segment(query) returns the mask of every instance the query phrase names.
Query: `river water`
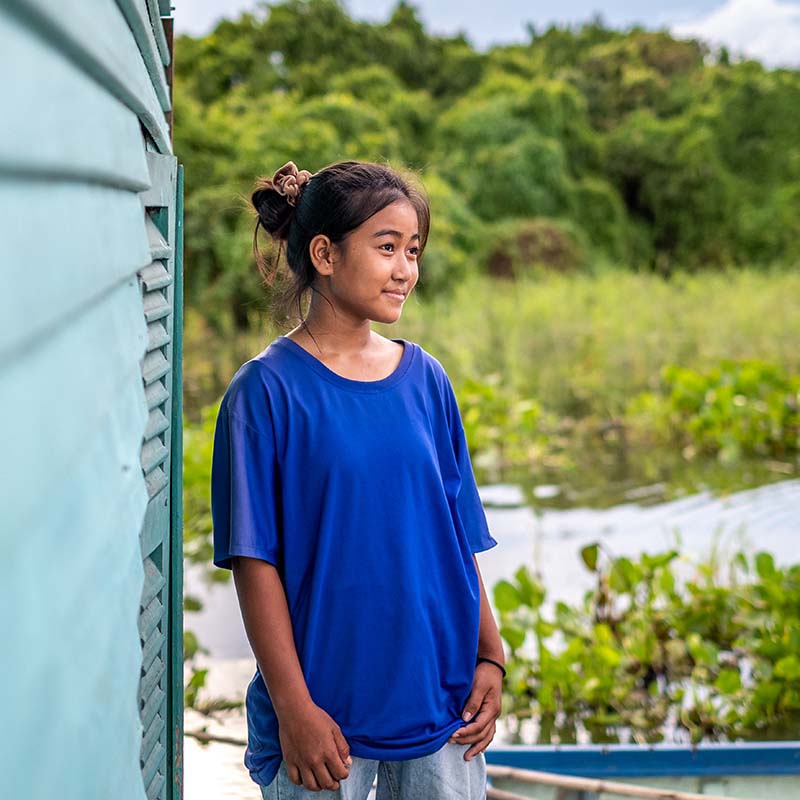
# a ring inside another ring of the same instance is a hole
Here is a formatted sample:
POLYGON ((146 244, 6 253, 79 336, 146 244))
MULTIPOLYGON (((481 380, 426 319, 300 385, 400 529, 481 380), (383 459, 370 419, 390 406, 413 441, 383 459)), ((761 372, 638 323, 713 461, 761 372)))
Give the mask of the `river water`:
MULTIPOLYGON (((578 555, 581 546, 600 540, 612 554, 635 556, 644 551, 655 552, 675 547, 686 557, 703 557, 714 547, 723 552, 768 550, 779 565, 797 562, 800 527, 800 479, 788 479, 722 495, 709 490, 697 492, 666 502, 651 502, 658 494, 657 487, 634 487, 626 492, 627 501, 602 509, 586 507, 544 508, 527 505, 522 490, 514 484, 485 485, 480 488, 489 524, 498 546, 477 555, 487 594, 498 580, 511 577, 522 563, 539 572, 548 593, 548 604, 558 600, 576 602, 592 585, 592 577, 583 566, 578 555)), ((185 627, 195 632, 210 655, 197 657, 197 666, 209 666, 206 696, 242 697, 256 667, 244 632, 233 583, 206 585, 198 568, 187 565, 185 591, 203 600, 203 611, 186 615, 185 627)), ((243 746, 225 744, 202 745, 187 734, 185 745, 184 778, 186 800, 259 800, 261 795, 242 764, 243 746)), ((242 712, 220 712, 212 721, 188 709, 184 720, 187 733, 205 728, 207 732, 240 739, 247 738, 242 712)), ((557 491, 557 487, 538 486, 534 495, 542 497, 557 491)), ((494 742, 503 742, 503 732, 499 730, 494 742)))

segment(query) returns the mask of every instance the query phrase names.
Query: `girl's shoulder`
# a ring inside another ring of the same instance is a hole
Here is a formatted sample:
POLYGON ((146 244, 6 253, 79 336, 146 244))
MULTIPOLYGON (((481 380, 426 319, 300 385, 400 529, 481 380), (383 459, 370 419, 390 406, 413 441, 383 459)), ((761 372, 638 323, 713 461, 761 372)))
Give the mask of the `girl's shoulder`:
POLYGON ((418 350, 420 355, 420 360, 427 374, 436 381, 440 389, 447 391, 452 387, 449 375, 441 360, 435 355, 417 343, 413 343, 418 350))
POLYGON ((232 377, 222 397, 221 408, 254 427, 258 428, 266 415, 272 411, 279 384, 281 355, 279 350, 271 345, 241 364, 232 377))

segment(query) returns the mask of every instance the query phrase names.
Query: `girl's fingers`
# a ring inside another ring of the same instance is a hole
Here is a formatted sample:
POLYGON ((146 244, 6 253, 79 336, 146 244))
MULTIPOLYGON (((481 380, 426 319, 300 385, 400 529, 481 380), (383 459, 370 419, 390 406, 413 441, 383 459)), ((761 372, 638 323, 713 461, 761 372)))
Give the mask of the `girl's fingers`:
POLYGON ((486 722, 480 722, 466 726, 460 729, 451 736, 449 741, 460 744, 466 744, 474 742, 483 738, 494 724, 493 719, 486 722), (457 732, 459 735, 455 736, 457 732))
POLYGON ((465 760, 471 760, 476 755, 484 750, 489 745, 493 738, 494 734, 492 730, 491 734, 486 736, 467 750, 464 756, 465 760))
POLYGON ((331 773, 324 762, 314 767, 314 774, 318 786, 322 789, 334 791, 339 788, 339 784, 335 777, 331 773))
POLYGON ((481 743, 476 744, 467 751, 464 756, 464 761, 470 761, 476 756, 482 752, 488 744, 488 740, 482 740, 481 743))
POLYGON ((459 734, 455 741, 463 741, 467 737, 473 736, 483 730, 487 724, 486 719, 486 714, 483 704, 474 717, 472 722, 454 731, 453 735, 459 734))
MULTIPOLYGON (((340 757, 343 764, 348 769, 352 763, 352 759, 349 752, 349 744, 341 732, 340 728, 337 726, 333 728, 333 737, 340 757)), ((346 775, 339 775, 340 778, 345 778, 348 776, 346 775)))
POLYGON ((313 791, 319 791, 320 789, 313 772, 310 768, 301 769, 302 781, 302 786, 313 791))
POLYGON ((448 741, 464 743, 470 742, 475 740, 475 738, 483 734, 488 725, 493 724, 500 714, 500 708, 495 706, 490 702, 484 702, 472 722, 454 731, 451 737, 448 741))
POLYGON ((300 772, 297 766, 293 765, 289 765, 287 762, 286 767, 288 776, 292 783, 296 785, 301 785, 301 779, 300 772))

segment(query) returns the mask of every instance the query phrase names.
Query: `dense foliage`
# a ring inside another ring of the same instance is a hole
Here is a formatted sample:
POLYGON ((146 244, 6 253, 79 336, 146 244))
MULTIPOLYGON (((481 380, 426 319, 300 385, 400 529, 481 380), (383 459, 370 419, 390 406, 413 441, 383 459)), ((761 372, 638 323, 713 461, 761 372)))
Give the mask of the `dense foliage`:
POLYGON ((530 716, 538 720, 538 737, 540 742, 574 742, 582 734, 597 742, 617 741, 626 736, 635 741, 766 739, 793 738, 800 715, 800 565, 778 567, 767 552, 750 557, 739 551, 731 560, 711 557, 686 570, 676 551, 642 555, 637 559, 611 556, 597 543, 581 549, 582 561, 595 578, 595 586, 574 606, 560 601, 547 610, 543 585, 523 564, 512 579, 494 585, 494 602, 500 614, 501 634, 511 649, 503 711, 514 729, 530 716))
POLYGON ((735 460, 742 454, 779 457, 800 452, 800 376, 787 374, 775 365, 752 358, 742 360, 726 359, 718 366, 703 372, 673 364, 665 365, 661 371, 663 386, 661 393, 647 392, 632 399, 628 411, 634 425, 644 426, 654 439, 662 438, 673 444, 684 445, 690 455, 699 452, 714 454, 723 460, 735 460))
POLYGON ((529 42, 476 51, 464 36, 443 37, 426 33, 413 6, 400 1, 384 24, 352 20, 337 0, 289 0, 220 24, 204 38, 178 37, 175 46, 175 148, 186 167, 186 252, 188 300, 214 322, 228 313, 244 328, 265 300, 250 254, 252 223, 245 201, 254 179, 291 159, 313 171, 342 158, 379 160, 416 169, 429 191, 433 208, 432 238, 422 263, 421 293, 437 294, 473 271, 516 276, 541 262, 559 270, 581 269, 602 259, 670 274, 676 268, 739 263, 761 264, 798 258, 800 242, 800 71, 768 70, 754 60, 736 63, 697 40, 676 40, 663 31, 607 29, 598 18, 578 28, 529 29, 529 42))

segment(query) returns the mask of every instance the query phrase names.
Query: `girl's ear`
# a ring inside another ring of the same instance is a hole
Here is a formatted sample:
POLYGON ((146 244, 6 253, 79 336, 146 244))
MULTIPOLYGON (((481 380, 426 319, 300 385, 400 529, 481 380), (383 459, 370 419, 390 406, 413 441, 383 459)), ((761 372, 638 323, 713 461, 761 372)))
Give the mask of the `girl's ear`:
POLYGON ((318 234, 313 238, 309 244, 309 255, 314 266, 320 274, 327 275, 332 274, 336 247, 326 235, 318 234))

